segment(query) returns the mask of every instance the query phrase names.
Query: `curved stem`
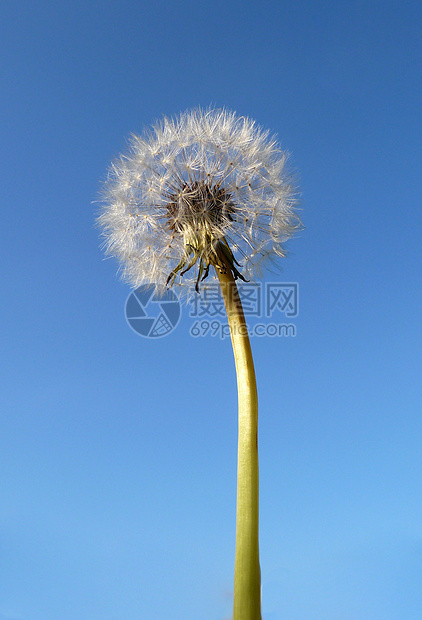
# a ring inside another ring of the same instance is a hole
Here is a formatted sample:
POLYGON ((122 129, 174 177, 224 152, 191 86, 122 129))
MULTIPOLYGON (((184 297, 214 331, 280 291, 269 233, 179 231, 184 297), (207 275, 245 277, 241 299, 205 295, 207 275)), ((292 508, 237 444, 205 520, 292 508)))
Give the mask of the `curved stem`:
POLYGON ((220 283, 228 317, 236 368, 238 392, 238 456, 235 569, 234 584, 234 603, 233 620, 261 620, 261 594, 258 529, 259 521, 259 490, 257 433, 258 429, 258 406, 256 380, 252 354, 246 323, 237 287, 232 272, 228 266, 225 274, 216 269, 220 283))

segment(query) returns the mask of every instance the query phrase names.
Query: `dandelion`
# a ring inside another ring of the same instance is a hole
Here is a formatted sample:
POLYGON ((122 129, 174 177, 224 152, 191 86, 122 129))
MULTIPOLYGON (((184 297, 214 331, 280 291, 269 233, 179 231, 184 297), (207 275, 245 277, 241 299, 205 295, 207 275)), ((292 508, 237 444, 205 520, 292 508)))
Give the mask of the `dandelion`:
POLYGON ((103 210, 98 220, 105 238, 105 251, 118 258, 125 279, 135 286, 152 283, 162 287, 176 286, 199 293, 207 278, 218 278, 227 310, 237 372, 239 415, 238 471, 234 600, 234 620, 260 620, 260 576, 258 534, 258 467, 257 434, 258 412, 255 373, 246 324, 235 280, 254 280, 265 262, 284 255, 283 244, 301 224, 295 210, 295 191, 285 171, 286 155, 278 147, 277 142, 251 120, 226 110, 204 110, 198 109, 156 123, 150 132, 142 137, 132 135, 128 152, 112 164, 103 190, 103 210))

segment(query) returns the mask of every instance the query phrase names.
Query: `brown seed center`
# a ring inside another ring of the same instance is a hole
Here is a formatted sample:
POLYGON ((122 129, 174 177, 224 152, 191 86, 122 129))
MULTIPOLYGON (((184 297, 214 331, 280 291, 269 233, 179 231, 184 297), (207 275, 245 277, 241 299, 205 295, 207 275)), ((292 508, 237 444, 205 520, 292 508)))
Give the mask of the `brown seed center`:
POLYGON ((166 206, 167 210, 167 217, 169 229, 176 232, 183 232, 190 226, 194 230, 200 229, 204 226, 221 228, 223 232, 228 223, 233 221, 233 216, 235 212, 235 207, 229 193, 222 187, 195 181, 191 183, 184 183, 178 193, 174 193, 166 206))

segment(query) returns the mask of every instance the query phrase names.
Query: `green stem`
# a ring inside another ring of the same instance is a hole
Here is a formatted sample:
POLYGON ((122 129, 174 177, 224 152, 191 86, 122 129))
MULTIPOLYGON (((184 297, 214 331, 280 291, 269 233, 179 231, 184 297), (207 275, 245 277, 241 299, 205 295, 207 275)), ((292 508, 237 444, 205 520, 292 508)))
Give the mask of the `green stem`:
POLYGON ((259 510, 258 441, 258 406, 256 381, 252 353, 245 319, 237 287, 229 265, 225 274, 216 269, 220 283, 228 317, 236 368, 238 392, 238 456, 237 489, 236 538, 234 587, 234 603, 233 620, 261 620, 261 593, 258 532, 259 510))

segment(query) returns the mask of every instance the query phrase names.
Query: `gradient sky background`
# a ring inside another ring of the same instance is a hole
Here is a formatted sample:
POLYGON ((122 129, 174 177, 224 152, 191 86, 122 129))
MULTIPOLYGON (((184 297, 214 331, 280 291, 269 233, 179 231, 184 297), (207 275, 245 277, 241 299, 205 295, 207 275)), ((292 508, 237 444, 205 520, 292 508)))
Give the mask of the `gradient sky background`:
POLYGON ((422 617, 421 248, 421 78, 422 8, 418 1, 266 1, 249 6, 241 1, 187 2, 3 0, 0 7, 2 263, 0 469, 0 620, 222 620, 230 617, 235 534, 236 398, 234 366, 229 340, 190 337, 191 320, 186 309, 178 329, 161 341, 137 337, 124 322, 123 307, 130 289, 116 277, 117 263, 103 259, 93 222, 100 181, 131 132, 140 132, 162 114, 170 115, 197 105, 227 106, 277 133, 300 175, 304 231, 289 243, 290 256, 283 261, 282 280, 300 283, 300 308, 296 338, 261 338, 253 341, 260 397, 261 551, 264 620, 415 620, 422 617))

